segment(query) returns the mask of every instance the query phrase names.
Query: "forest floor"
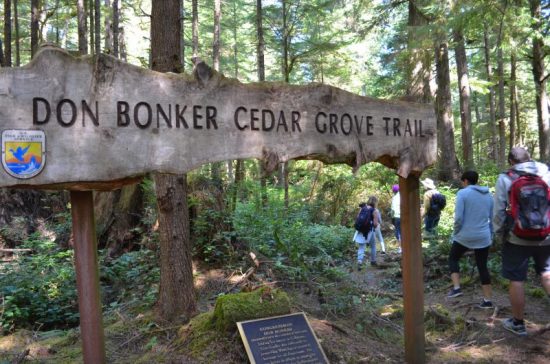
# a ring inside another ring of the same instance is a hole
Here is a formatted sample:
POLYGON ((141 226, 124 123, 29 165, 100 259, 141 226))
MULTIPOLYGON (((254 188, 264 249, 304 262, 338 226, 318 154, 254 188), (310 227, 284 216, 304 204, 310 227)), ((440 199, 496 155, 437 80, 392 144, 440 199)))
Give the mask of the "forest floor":
MULTIPOLYGON (((350 262, 343 268, 347 276, 323 293, 312 289, 311 282, 269 282, 282 288, 291 296, 292 311, 306 313, 308 320, 331 363, 404 363, 404 349, 400 268, 400 255, 390 248, 388 255, 379 255, 377 267, 366 266, 359 272, 350 251, 350 262), (337 294, 347 294, 350 289, 354 291, 357 310, 337 311, 337 294), (385 302, 382 309, 369 311, 369 303, 378 300, 385 302)), ((430 277, 430 269, 426 269, 425 297, 426 362, 434 363, 550 363, 550 302, 541 298, 527 297, 526 319, 529 336, 522 339, 503 329, 501 321, 511 315, 507 291, 499 284, 493 285, 493 302, 497 308, 487 310, 476 308, 481 299, 480 288, 477 283, 477 272, 464 275, 463 296, 451 299, 446 298, 450 283, 444 274, 435 273, 430 277)), ((239 333, 216 336, 199 350, 191 348, 190 343, 181 340, 181 326, 157 321, 152 311, 137 313, 126 310, 122 306, 105 317, 106 350, 109 363, 248 363, 239 333)), ((0 363, 74 363, 83 362, 78 329, 42 332, 21 330, 0 339, 0 363)), ((242 281, 243 274, 195 265, 195 275, 200 312, 212 312, 217 295, 246 284, 265 285, 267 277, 271 274, 268 265, 247 282, 242 281)))

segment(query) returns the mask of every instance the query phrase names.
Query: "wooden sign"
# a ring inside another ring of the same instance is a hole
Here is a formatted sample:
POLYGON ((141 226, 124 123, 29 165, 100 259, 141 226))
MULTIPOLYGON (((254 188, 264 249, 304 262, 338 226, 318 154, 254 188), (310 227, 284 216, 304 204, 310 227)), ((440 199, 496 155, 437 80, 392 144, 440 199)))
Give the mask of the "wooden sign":
POLYGON ((329 363, 303 312, 293 314, 262 319, 246 321, 237 323, 238 328, 250 361, 253 364, 279 364, 286 363, 319 364, 329 363))
POLYGON ((402 177, 421 172, 436 161, 436 124, 432 107, 428 105, 375 99, 356 95, 331 86, 316 84, 294 86, 278 83, 243 84, 219 74, 203 63, 197 64, 193 76, 160 73, 127 64, 107 55, 93 57, 75 58, 58 48, 47 46, 42 48, 31 63, 22 68, 0 68, 0 122, 2 137, 3 167, 0 173, 0 187, 28 186, 33 188, 96 189, 110 189, 131 182, 149 172, 185 173, 205 163, 233 159, 259 158, 266 160, 269 168, 274 169, 278 163, 292 159, 316 159, 329 163, 346 163, 356 168, 370 161, 377 161, 397 171, 402 177))

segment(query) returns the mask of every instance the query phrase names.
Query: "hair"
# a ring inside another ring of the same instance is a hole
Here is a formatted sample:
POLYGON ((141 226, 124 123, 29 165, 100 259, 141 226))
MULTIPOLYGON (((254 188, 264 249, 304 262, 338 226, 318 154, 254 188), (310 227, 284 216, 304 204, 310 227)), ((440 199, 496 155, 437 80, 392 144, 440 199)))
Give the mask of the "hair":
POLYGON ((365 202, 361 202, 360 204, 359 202, 359 207, 362 208, 366 206, 366 203, 365 202))
POLYGON ((508 158, 509 162, 513 164, 526 162, 531 160, 530 154, 529 153, 525 148, 521 147, 512 147, 508 155, 508 158))
POLYGON ((479 175, 476 171, 470 170, 464 172, 461 177, 461 181, 466 180, 468 181, 470 185, 475 185, 478 183, 479 175))
POLYGON ((367 199, 367 204, 373 207, 377 207, 376 206, 378 202, 378 198, 375 196, 369 196, 368 201, 367 199))

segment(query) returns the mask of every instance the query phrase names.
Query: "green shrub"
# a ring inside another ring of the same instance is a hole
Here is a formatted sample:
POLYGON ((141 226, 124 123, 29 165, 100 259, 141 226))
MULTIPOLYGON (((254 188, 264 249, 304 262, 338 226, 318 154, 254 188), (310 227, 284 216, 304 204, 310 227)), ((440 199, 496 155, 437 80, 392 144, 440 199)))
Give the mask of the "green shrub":
POLYGON ((48 329, 70 327, 78 324, 79 319, 73 262, 73 250, 60 250, 53 242, 41 239, 34 235, 21 247, 33 249, 32 254, 23 256, 11 263, 0 266, 0 297, 1 301, 0 310, 0 324, 2 332, 11 331, 16 327, 48 329))

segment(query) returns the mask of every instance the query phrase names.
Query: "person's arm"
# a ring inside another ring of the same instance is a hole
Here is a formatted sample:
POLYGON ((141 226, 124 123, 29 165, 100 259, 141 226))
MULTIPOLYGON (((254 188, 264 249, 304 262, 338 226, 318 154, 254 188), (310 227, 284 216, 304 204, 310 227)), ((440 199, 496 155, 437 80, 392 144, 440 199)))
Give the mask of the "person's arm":
POLYGON ((497 179, 495 197, 494 195, 493 214, 492 222, 493 224, 493 232, 498 235, 502 235, 505 231, 506 227, 506 211, 508 203, 508 198, 507 183, 506 179, 508 178, 505 174, 501 174, 497 179))
POLYGON ((378 211, 377 209, 373 207, 374 211, 373 212, 373 227, 376 228, 379 224, 379 214, 376 212, 378 211))
POLYGON ((463 194, 461 190, 457 195, 456 201, 455 203, 454 224, 454 228, 453 235, 454 235, 458 234, 461 229, 463 224, 464 210, 464 199, 463 194))

